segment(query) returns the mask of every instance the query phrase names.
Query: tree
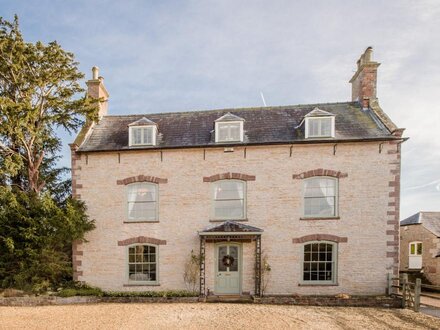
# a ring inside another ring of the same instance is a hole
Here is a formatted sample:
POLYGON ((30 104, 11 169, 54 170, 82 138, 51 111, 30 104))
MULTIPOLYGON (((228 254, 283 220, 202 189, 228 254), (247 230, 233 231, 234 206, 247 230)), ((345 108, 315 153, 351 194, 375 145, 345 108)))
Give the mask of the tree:
POLYGON ((40 196, 33 192, 29 193, 18 190, 14 191, 8 187, 0 187, 0 287, 13 287, 31 291, 40 292, 71 278, 72 274, 71 261, 71 246, 73 241, 83 239, 84 233, 94 228, 93 222, 89 220, 83 203, 74 199, 67 199, 61 207, 47 193, 40 196))
POLYGON ((32 191, 40 194, 46 186, 49 179, 55 179, 41 169, 53 167, 57 154, 62 144, 56 135, 55 129, 61 127, 70 132, 77 130, 84 122, 83 118, 94 121, 97 117, 97 100, 77 96, 84 92, 79 83, 84 76, 78 69, 78 64, 74 59, 74 55, 63 50, 56 41, 51 42, 46 45, 41 42, 29 43, 24 41, 20 30, 17 15, 12 23, 0 18, 0 182, 16 186, 25 191, 32 191))
POLYGON ((56 129, 60 127, 70 132, 77 130, 86 120, 97 120, 98 101, 78 96, 84 92, 78 81, 83 78, 73 54, 65 51, 55 41, 45 45, 41 42, 31 43, 25 42, 20 31, 17 16, 12 23, 0 17, 0 287, 13 287, 36 291, 42 291, 72 277, 71 250, 72 242, 76 240, 84 240, 84 234, 94 228, 94 221, 88 218, 84 203, 70 197, 69 182, 61 177, 66 168, 57 168, 61 143, 56 134, 56 129))

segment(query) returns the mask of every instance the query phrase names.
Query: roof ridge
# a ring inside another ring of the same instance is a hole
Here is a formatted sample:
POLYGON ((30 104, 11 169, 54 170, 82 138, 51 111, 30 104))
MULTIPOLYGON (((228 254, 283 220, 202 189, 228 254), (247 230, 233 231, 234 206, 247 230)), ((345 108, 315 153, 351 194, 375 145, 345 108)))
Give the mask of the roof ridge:
POLYGON ((344 102, 333 102, 321 103, 301 104, 283 105, 279 106, 253 107, 231 108, 207 109, 203 109, 197 110, 199 109, 184 111, 175 111, 177 112, 170 111, 166 112, 144 113, 133 114, 121 115, 107 115, 102 117, 108 118, 125 117, 127 118, 130 117, 149 116, 151 115, 172 114, 189 114, 193 113, 226 111, 231 111, 229 112, 238 111, 250 111, 259 110, 280 109, 292 107, 309 107, 327 105, 352 104, 352 105, 359 104, 357 101, 346 101, 344 102))

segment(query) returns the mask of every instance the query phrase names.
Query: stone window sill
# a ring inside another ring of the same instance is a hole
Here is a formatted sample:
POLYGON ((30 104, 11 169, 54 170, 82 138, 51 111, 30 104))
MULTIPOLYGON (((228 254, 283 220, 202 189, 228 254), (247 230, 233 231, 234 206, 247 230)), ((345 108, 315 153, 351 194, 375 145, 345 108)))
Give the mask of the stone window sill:
POLYGON ((144 220, 146 221, 123 221, 124 225, 125 223, 129 224, 144 223, 158 223, 161 221, 148 221, 144 220))
POLYGON ((339 284, 337 283, 306 283, 299 283, 298 286, 305 287, 312 287, 329 286, 339 286, 339 284))
POLYGON ((338 216, 334 217, 302 217, 299 219, 303 221, 312 220, 340 220, 340 217, 338 216))
POLYGON ((151 286, 160 286, 160 283, 135 283, 137 284, 133 283, 128 283, 130 284, 124 284, 123 287, 134 287, 151 286))
POLYGON ((227 221, 242 222, 246 222, 248 221, 247 217, 246 219, 210 219, 209 222, 223 222, 227 221))

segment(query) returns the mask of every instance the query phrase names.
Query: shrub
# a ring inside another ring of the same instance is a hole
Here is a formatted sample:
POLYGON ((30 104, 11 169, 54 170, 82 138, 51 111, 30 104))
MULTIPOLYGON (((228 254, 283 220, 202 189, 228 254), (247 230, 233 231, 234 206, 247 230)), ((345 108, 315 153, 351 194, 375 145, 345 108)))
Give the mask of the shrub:
POLYGON ((97 297, 103 296, 103 294, 102 289, 85 286, 79 286, 81 287, 66 288, 62 289, 58 294, 58 296, 62 297, 83 296, 99 296, 97 297))
POLYGON ((194 293, 197 291, 197 287, 200 276, 200 263, 201 261, 200 256, 195 254, 193 250, 192 250, 190 255, 185 263, 184 268, 184 272, 183 276, 185 285, 188 290, 194 293))

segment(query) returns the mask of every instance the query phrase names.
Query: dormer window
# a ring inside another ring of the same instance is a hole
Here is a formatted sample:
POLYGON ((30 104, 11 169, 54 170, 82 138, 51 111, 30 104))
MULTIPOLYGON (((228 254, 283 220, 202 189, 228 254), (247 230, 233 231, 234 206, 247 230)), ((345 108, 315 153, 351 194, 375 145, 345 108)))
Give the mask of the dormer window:
POLYGON ((128 125, 129 127, 129 146, 152 146, 156 145, 157 128, 157 124, 148 119, 144 117, 128 125))
POLYGON ((305 138, 330 138, 335 137, 335 115, 325 111, 316 108, 305 116, 305 138))
POLYGON ((232 142, 242 142, 243 140, 244 132, 243 134, 244 119, 229 113, 226 114, 215 121, 215 142, 219 143, 223 142, 227 143, 232 142))

